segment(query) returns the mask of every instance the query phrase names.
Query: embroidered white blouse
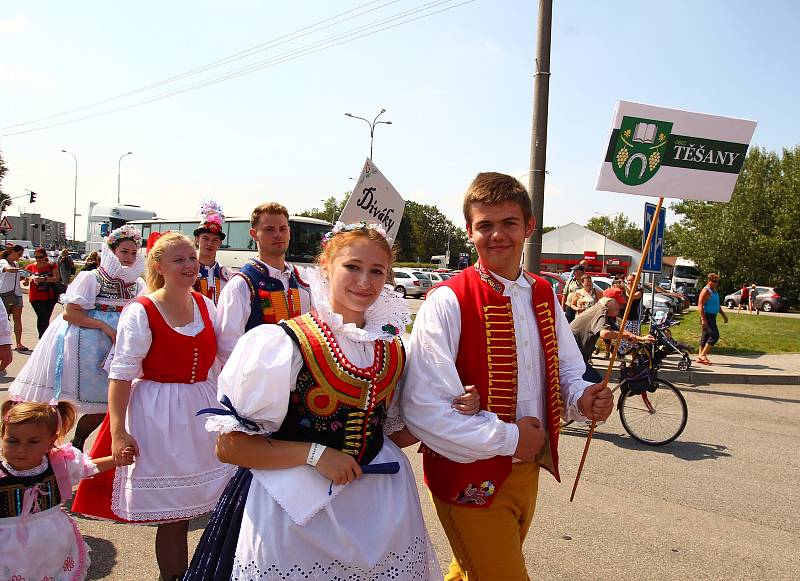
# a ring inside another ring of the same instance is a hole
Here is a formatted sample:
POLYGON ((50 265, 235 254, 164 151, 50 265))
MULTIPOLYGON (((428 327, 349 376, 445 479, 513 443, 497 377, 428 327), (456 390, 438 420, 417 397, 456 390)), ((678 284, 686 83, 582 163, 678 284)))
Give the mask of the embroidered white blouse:
MULTIPOLYGON (((401 409, 404 422, 414 434, 433 450, 456 462, 467 463, 492 457, 513 455, 518 443, 518 429, 515 424, 503 422, 494 413, 482 411, 472 416, 461 415, 450 406, 453 399, 465 393, 455 365, 461 338, 460 306, 455 294, 449 287, 441 287, 430 293, 417 314, 408 351, 408 361, 403 381, 401 409)), ((518 362, 518 382, 517 417, 534 416, 546 426, 544 404, 545 370, 540 336, 532 306, 532 284, 521 274, 514 282, 492 273, 495 278, 505 286, 503 295, 511 298, 518 362)), ((564 414, 568 419, 586 420, 577 409, 577 400, 591 383, 582 379, 585 364, 562 310, 556 301, 556 333, 558 338, 561 388, 565 407, 564 414)))

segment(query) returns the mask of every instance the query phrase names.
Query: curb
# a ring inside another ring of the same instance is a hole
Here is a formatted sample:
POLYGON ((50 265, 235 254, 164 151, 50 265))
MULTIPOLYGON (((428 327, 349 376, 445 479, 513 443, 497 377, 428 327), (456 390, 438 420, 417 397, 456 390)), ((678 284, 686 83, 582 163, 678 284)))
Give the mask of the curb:
MULTIPOLYGON (((658 376, 673 383, 695 385, 726 384, 772 385, 800 385, 800 375, 794 374, 752 374, 730 373, 717 373, 709 371, 695 371, 693 367, 686 371, 681 371, 674 369, 659 369, 658 376)), ((607 366, 592 365, 602 376, 605 372, 607 366)), ((619 374, 615 371, 611 381, 616 381, 615 375, 619 374)))

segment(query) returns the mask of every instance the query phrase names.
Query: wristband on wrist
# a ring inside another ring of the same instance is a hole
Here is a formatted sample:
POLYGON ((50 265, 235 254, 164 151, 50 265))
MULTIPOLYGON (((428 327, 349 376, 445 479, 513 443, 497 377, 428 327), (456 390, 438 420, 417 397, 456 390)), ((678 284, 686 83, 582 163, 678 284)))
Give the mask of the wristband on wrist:
POLYGON ((326 448, 326 446, 316 443, 312 443, 307 457, 306 464, 315 467, 318 463, 320 459, 326 448))

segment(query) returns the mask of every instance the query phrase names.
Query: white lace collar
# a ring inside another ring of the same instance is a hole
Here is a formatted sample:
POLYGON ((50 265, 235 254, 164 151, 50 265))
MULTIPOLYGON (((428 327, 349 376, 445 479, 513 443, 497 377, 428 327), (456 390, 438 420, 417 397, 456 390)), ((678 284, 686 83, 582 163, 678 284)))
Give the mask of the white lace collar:
POLYGON ((303 273, 304 279, 309 285, 314 307, 318 315, 331 329, 335 334, 345 336, 354 341, 363 342, 379 340, 389 340, 405 332, 407 325, 411 323, 411 318, 405 300, 389 286, 385 286, 377 299, 365 312, 365 326, 361 328, 352 323, 344 323, 341 315, 333 311, 330 302, 330 293, 328 281, 323 276, 320 268, 308 268, 303 273), (396 334, 387 329, 396 329, 396 334))
POLYGON ((145 266, 145 257, 141 252, 137 253, 137 258, 133 265, 129 266, 123 266, 112 250, 106 245, 104 245, 101 254, 101 259, 100 266, 108 275, 111 279, 119 279, 128 284, 134 283, 143 273, 145 266))
POLYGON ((25 470, 16 470, 12 467, 4 460, 2 460, 2 464, 5 470, 11 475, 19 477, 35 476, 44 473, 48 466, 48 458, 45 456, 40 464, 36 467, 25 470))

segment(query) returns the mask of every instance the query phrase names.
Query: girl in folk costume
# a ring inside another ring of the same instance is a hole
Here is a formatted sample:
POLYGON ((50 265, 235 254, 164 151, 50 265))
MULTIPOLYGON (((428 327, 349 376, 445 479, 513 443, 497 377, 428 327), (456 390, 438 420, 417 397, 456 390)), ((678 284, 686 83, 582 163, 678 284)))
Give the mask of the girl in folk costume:
MULTIPOLYGON (((4 579, 74 581, 85 580, 90 561, 89 548, 82 538, 76 523, 62 510, 61 505, 71 498, 73 483, 115 467, 111 456, 93 460, 69 444, 57 445, 73 426, 77 414, 75 406, 67 401, 44 403, 7 400, 0 409, 3 460, 0 464, 0 571, 4 579)), ((132 449, 119 458, 126 463, 133 461, 132 449)))
MULTIPOLYGON (((394 255, 383 230, 369 226, 337 224, 320 257, 321 268, 306 271, 316 310, 276 325, 262 325, 248 332, 237 345, 219 377, 219 392, 227 409, 202 410, 213 415, 205 426, 220 433, 216 449, 221 460, 244 467, 227 487, 200 542, 185 580, 317 577, 327 579, 442 579, 435 554, 425 529, 413 472, 400 447, 416 442, 400 420, 396 388, 406 360, 399 334, 410 320, 405 301, 385 285, 394 255)), ((468 394, 452 404, 469 414, 477 409, 477 397, 468 394)))
POLYGON ((188 559, 187 536, 189 518, 211 511, 234 468, 219 463, 214 453, 215 437, 203 429, 203 422, 194 416, 197 410, 215 403, 216 386, 209 374, 217 350, 213 328, 214 302, 191 290, 199 269, 193 242, 183 234, 171 232, 158 236, 148 253, 146 277, 150 293, 131 303, 122 314, 109 377, 109 413, 103 423, 92 454, 109 453, 118 461, 128 447, 135 449, 135 464, 117 469, 114 476, 81 483, 72 509, 87 515, 133 522, 159 522, 155 548, 157 561, 163 579, 172 579, 184 574, 188 559))
POLYGON ((195 244, 198 249, 199 269, 199 275, 194 285, 194 290, 211 299, 216 306, 222 288, 232 276, 231 270, 219 264, 216 259, 216 254, 226 236, 223 231, 224 215, 219 204, 213 200, 201 204, 201 223, 193 232, 195 239, 195 244))
POLYGON ((73 444, 82 451, 84 441, 101 422, 108 406, 108 376, 103 365, 116 338, 117 326, 123 307, 144 292, 145 284, 141 277, 144 267, 144 257, 139 251, 141 247, 141 235, 136 227, 127 225, 113 231, 105 238, 100 265, 96 270, 79 272, 63 296, 64 314, 53 321, 9 390, 12 395, 27 401, 47 402, 60 392, 59 399, 75 402, 83 414, 77 426, 73 444))

